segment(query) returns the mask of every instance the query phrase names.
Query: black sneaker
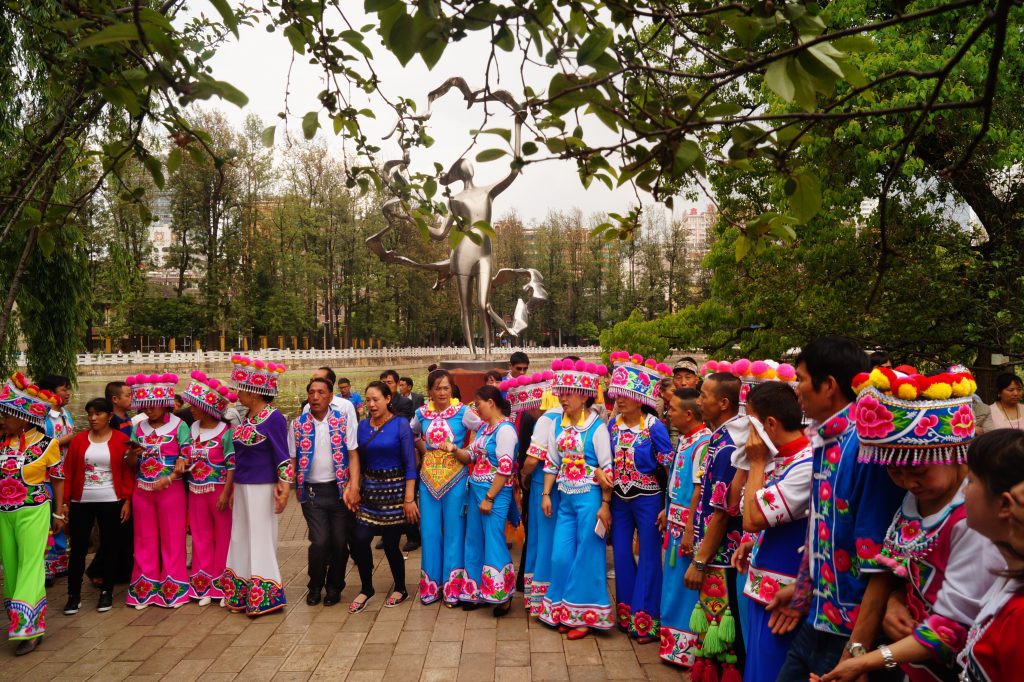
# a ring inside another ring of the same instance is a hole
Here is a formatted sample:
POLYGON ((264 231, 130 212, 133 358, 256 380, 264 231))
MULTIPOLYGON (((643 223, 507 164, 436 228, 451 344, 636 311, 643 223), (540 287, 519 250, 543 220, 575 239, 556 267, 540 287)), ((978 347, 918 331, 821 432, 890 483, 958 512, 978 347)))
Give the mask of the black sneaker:
POLYGON ((379 550, 383 549, 384 545, 384 543, 383 539, 380 539, 374 546, 375 549, 379 550))
POLYGON ((99 612, 105 612, 111 610, 113 601, 111 591, 101 591, 98 603, 97 610, 99 612))
POLYGON ((63 610, 64 615, 74 615, 80 610, 81 604, 81 600, 79 595, 69 595, 68 600, 63 610))
POLYGON ((403 552, 409 553, 416 550, 420 548, 421 544, 420 542, 413 540, 408 540, 402 548, 403 552))

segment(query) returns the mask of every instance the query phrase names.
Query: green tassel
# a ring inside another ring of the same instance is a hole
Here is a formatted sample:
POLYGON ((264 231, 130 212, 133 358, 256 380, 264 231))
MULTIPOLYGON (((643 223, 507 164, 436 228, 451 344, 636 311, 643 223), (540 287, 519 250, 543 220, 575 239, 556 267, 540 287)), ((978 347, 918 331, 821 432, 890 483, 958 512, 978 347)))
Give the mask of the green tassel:
POLYGON ((703 643, 703 649, 706 656, 715 656, 721 653, 726 649, 720 637, 718 622, 712 621, 704 638, 703 643))
POLYGON ((731 665, 736 665, 738 661, 738 657, 734 653, 730 653, 725 656, 725 662, 731 665))
POLYGON ((735 620, 731 613, 731 610, 727 608, 722 616, 720 620, 719 636, 726 648, 734 643, 736 635, 736 631, 735 620))
POLYGON ((669 554, 669 566, 673 569, 676 565, 676 554, 674 551, 670 551, 669 554))
POLYGON ((705 634, 708 630, 708 620, 705 615, 704 610, 700 603, 698 602, 691 613, 689 625, 691 631, 698 635, 705 634))

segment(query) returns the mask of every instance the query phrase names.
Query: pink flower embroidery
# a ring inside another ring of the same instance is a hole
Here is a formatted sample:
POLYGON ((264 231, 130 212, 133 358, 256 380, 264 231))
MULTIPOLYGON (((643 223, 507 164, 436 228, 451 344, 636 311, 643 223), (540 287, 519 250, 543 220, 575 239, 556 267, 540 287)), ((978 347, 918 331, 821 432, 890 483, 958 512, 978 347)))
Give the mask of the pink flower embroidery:
POLYGON ((819 540, 824 543, 830 539, 830 531, 827 525, 822 520, 819 524, 817 532, 819 540))
POLYGON ((249 602, 253 605, 259 605, 262 601, 264 597, 264 590, 259 584, 254 582, 249 591, 249 602))
POLYGON ((860 559, 871 561, 875 559, 881 550, 881 546, 873 541, 869 538, 857 538, 855 545, 857 550, 857 554, 860 559))
POLYGON ((163 469, 162 463, 154 457, 146 457, 140 465, 140 470, 146 478, 152 478, 158 475, 163 469))
POLYGON ((835 584, 835 575, 831 567, 828 563, 823 563, 821 569, 821 575, 825 582, 831 584, 835 584))
POLYGON ((134 588, 134 591, 139 599, 145 599, 150 593, 153 587, 153 584, 147 580, 141 579, 134 588))
POLYGON ((171 581, 169 580, 164 582, 160 590, 165 600, 170 601, 176 596, 179 590, 179 586, 171 581))
POLYGON ((201 461, 195 464, 192 469, 192 476, 194 480, 201 481, 209 477, 213 470, 209 465, 201 461))
POLYGON ((921 524, 917 519, 903 525, 900 529, 900 534, 902 542, 908 542, 919 536, 921 532, 921 524))
POLYGON ((506 571, 504 578, 504 588, 506 593, 511 593, 515 586, 516 576, 513 571, 506 571))
POLYGON ((766 601, 771 601, 780 588, 779 584, 776 580, 769 576, 765 575, 762 579, 759 591, 759 596, 766 601))
POLYGON ((17 506, 23 503, 27 495, 27 488, 22 482, 14 478, 7 478, 0 481, 0 505, 5 506, 17 506))
POLYGON ((254 386, 260 387, 266 385, 266 376, 257 373, 252 375, 249 379, 250 383, 254 386))
POLYGON ((582 615, 581 619, 583 623, 589 626, 593 626, 598 622, 599 618, 597 612, 591 609, 587 609, 582 615))
POLYGON ((841 613, 835 605, 830 602, 826 602, 823 607, 824 614, 831 623, 836 626, 840 626, 843 621, 841 613))
POLYGON ((724 598, 726 595, 726 588, 722 579, 715 575, 712 575, 705 578, 702 587, 702 591, 709 597, 717 599, 724 598))
POLYGON ((832 488, 829 482, 827 481, 822 481, 819 487, 819 499, 823 501, 829 501, 832 497, 832 488))
POLYGON ((938 417, 931 415, 924 415, 919 421, 915 427, 914 430, 915 435, 922 437, 926 436, 929 432, 938 425, 938 417))
POLYGON ((858 402, 857 417, 857 426, 858 434, 863 437, 875 439, 883 438, 889 435, 894 430, 892 413, 871 394, 862 396, 858 402))
POLYGON ((834 443, 826 449, 825 454, 827 460, 831 465, 836 465, 840 462, 842 453, 840 447, 834 443))
POLYGON ((955 436, 964 438, 972 436, 975 431, 975 423, 973 413, 971 409, 968 405, 961 405, 951 418, 950 425, 955 436))
POLYGON ((847 551, 840 549, 836 549, 834 556, 834 560, 836 568, 839 572, 845 573, 849 571, 851 567, 851 559, 849 554, 847 551))
POLYGON ((837 436, 845 431, 848 426, 848 421, 845 417, 837 416, 826 423, 824 427, 824 433, 825 437, 832 438, 837 436))
POLYGON ((654 625, 653 620, 648 613, 640 611, 635 614, 634 621, 634 627, 638 635, 642 637, 650 633, 654 625))
POLYGON ((711 504, 717 506, 724 506, 726 502, 727 485, 721 481, 717 481, 714 486, 710 501, 711 504))
POLYGON ((493 578, 489 573, 485 573, 482 577, 480 587, 481 593, 488 596, 493 595, 495 591, 495 584, 493 578))

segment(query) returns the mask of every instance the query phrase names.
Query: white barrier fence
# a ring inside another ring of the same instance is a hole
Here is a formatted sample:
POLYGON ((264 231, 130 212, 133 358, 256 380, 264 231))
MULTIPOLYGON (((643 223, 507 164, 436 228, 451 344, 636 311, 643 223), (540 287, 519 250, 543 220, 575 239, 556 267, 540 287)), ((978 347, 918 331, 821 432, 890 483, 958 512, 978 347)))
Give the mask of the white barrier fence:
MULTIPOLYGON (((467 347, 388 347, 376 349, 282 350, 265 350, 242 352, 247 355, 275 362, 317 361, 350 362, 361 364, 372 361, 391 362, 401 359, 429 359, 433 360, 470 359, 472 355, 467 347)), ((236 351, 163 352, 159 353, 150 351, 113 354, 78 354, 78 367, 116 366, 121 365, 144 365, 148 367, 158 367, 165 365, 227 363, 236 351)), ((601 346, 576 346, 544 347, 539 346, 525 348, 497 347, 492 354, 496 360, 506 360, 512 352, 523 351, 532 356, 559 357, 570 355, 585 357, 592 357, 601 354, 601 346)), ((18 353, 18 365, 24 367, 27 362, 24 353, 18 353)))

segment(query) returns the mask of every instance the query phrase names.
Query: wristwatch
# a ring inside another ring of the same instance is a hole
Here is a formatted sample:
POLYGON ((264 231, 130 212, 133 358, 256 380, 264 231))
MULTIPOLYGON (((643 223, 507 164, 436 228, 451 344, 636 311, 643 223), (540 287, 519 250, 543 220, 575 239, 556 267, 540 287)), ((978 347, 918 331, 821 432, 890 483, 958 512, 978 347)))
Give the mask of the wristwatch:
POLYGON ((707 573, 707 567, 706 562, 701 561, 694 559, 691 562, 693 566, 697 570, 702 573, 707 573))
POLYGON ((878 650, 882 655, 884 662, 884 667, 887 669, 895 669, 899 665, 889 646, 883 644, 878 647, 878 650))
POLYGON ((847 652, 854 658, 859 657, 864 655, 868 652, 861 643, 857 642, 848 642, 845 648, 847 652))

